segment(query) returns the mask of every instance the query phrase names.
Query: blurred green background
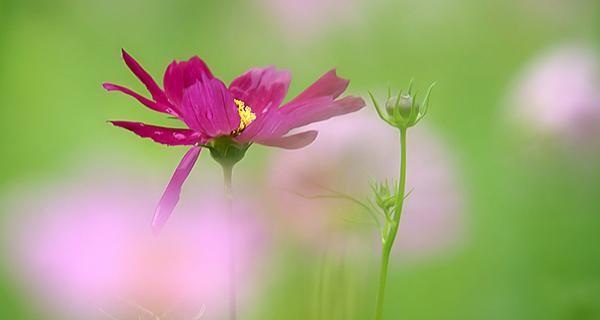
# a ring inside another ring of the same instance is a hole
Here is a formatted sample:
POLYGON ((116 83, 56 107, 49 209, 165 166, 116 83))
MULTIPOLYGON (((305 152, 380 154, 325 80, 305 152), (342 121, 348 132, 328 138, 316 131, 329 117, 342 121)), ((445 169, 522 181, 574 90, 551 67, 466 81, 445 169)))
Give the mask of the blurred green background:
MULTIPOLYGON (((467 233, 459 251, 414 265, 392 262, 386 307, 386 319, 600 319, 600 201, 598 197, 600 174, 599 158, 589 154, 582 158, 557 146, 549 139, 530 152, 531 141, 508 123, 504 102, 512 81, 525 64, 549 46, 570 41, 598 42, 600 35, 600 3, 596 1, 510 1, 442 0, 420 1, 332 1, 338 9, 355 8, 353 14, 343 13, 341 18, 325 15, 326 23, 302 35, 302 27, 289 33, 269 8, 269 1, 79 1, 75 0, 33 1, 0 0, 0 68, 1 124, 0 193, 26 182, 65 175, 79 154, 108 153, 124 154, 138 165, 169 174, 182 152, 173 152, 110 127, 105 119, 132 119, 160 123, 161 117, 146 111, 130 99, 108 94, 99 86, 103 81, 113 81, 137 89, 142 88, 121 62, 119 50, 125 47, 158 80, 168 62, 197 54, 203 58, 220 77, 228 81, 250 67, 271 64, 290 70, 294 77, 290 93, 297 93, 323 72, 336 65, 340 75, 352 79, 349 93, 365 96, 367 90, 381 90, 389 84, 398 88, 414 77, 421 86, 433 80, 438 82, 427 122, 441 133, 460 162, 462 178, 467 194, 467 233)), ((309 257, 298 263, 293 247, 281 248, 279 273, 250 319, 305 319, 313 317, 315 276, 320 261, 309 257)), ((29 305, 27 295, 7 272, 0 274, 0 319, 40 319, 39 311, 29 305)), ((362 319, 370 317, 374 287, 367 285, 353 308, 357 314, 344 316, 335 311, 321 319, 362 319)), ((257 148, 237 170, 263 169, 268 150, 257 148)), ((219 168, 203 160, 203 172, 219 168)), ((331 296, 341 282, 329 280, 331 296)), ((375 259, 369 267, 374 274, 377 263, 375 259)))

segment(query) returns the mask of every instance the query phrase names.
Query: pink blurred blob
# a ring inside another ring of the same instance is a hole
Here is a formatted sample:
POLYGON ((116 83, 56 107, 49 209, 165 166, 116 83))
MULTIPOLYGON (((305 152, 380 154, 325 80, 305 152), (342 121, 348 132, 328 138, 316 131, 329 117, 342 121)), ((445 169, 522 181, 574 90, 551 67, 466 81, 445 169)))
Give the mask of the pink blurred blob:
POLYGON ((311 39, 324 33, 336 27, 343 26, 349 27, 357 24, 361 16, 361 8, 365 2, 361 0, 257 0, 268 15, 271 15, 279 30, 283 31, 286 35, 295 41, 311 39))
POLYGON ((561 140, 572 145, 590 146, 592 144, 599 146, 597 138, 600 134, 600 58, 595 51, 588 47, 571 45, 556 48, 545 53, 538 57, 529 65, 518 79, 510 101, 514 115, 518 122, 533 132, 561 140))
POLYGON ((250 209, 237 210, 233 220, 224 213, 219 194, 208 195, 193 203, 188 202, 177 209, 181 212, 159 236, 152 235, 150 223, 156 196, 142 184, 130 183, 137 180, 135 176, 125 175, 99 175, 69 182, 53 184, 41 192, 41 196, 31 197, 31 192, 16 197, 13 217, 19 217, 8 225, 8 243, 14 269, 28 288, 43 304, 64 319, 105 319, 103 311, 119 319, 137 319, 138 314, 147 317, 168 314, 160 319, 191 319, 201 311, 205 311, 205 318, 219 317, 225 310, 227 301, 229 245, 231 230, 235 231, 237 279, 239 289, 248 295, 264 245, 263 230, 259 221, 250 209))
MULTIPOLYGON (((320 132, 319 141, 300 152, 282 152, 275 157, 270 180, 271 186, 279 193, 277 197, 280 211, 289 222, 289 226, 303 239, 317 246, 326 242, 351 242, 357 241, 350 235, 370 221, 366 211, 348 201, 308 200, 295 194, 310 195, 328 194, 325 187, 363 199, 370 194, 369 182, 398 178, 399 140, 397 131, 389 127, 370 112, 364 111, 347 117, 343 120, 315 126, 320 132)), ((408 143, 408 158, 407 191, 413 190, 405 202, 405 208, 401 223, 397 248, 413 257, 430 254, 450 246, 459 238, 462 230, 462 193, 454 164, 444 144, 428 129, 419 126, 409 130, 408 143)), ((374 222, 370 231, 376 230, 374 222)))

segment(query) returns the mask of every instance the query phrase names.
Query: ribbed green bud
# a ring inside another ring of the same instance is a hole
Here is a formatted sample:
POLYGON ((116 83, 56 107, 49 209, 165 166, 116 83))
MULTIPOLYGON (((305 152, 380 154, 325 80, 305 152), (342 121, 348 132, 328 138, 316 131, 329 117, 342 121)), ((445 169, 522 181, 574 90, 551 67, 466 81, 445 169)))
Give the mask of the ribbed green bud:
POLYGON ((430 94, 432 89, 435 84, 430 85, 424 99, 420 102, 415 101, 417 95, 412 93, 412 81, 411 81, 407 90, 405 91, 401 91, 393 97, 389 91, 388 96, 382 109, 371 92, 369 93, 379 117, 392 126, 402 130, 404 130, 415 125, 425 116, 428 110, 430 94))
MULTIPOLYGON (((411 95, 403 93, 398 96, 392 97, 387 100, 385 106, 387 111, 390 116, 394 116, 395 112, 399 112, 401 116, 405 119, 409 117, 411 112, 411 108, 413 108, 413 98, 411 95)), ((418 107, 416 104, 417 111, 418 113, 418 107)))

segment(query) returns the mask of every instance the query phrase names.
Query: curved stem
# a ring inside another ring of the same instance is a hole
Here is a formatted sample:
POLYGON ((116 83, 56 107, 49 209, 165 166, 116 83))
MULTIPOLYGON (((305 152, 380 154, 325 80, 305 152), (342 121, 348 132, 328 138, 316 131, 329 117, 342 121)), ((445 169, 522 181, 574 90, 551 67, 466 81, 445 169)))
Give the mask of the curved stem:
POLYGON ((229 320, 236 320, 236 294, 235 259, 235 244, 234 219, 232 203, 233 196, 232 189, 232 179, 233 165, 223 165, 224 185, 227 215, 229 220, 228 226, 229 230, 228 239, 228 246, 229 252, 228 256, 229 282, 228 286, 229 304, 229 320))
POLYGON ((376 305, 375 320, 381 320, 383 315, 383 310, 387 277, 390 255, 398 230, 403 204, 405 197, 406 173, 406 129, 400 129, 400 166, 399 179, 395 196, 396 196, 396 203, 393 214, 392 219, 386 220, 386 225, 382 233, 382 250, 380 271, 379 284, 376 305))

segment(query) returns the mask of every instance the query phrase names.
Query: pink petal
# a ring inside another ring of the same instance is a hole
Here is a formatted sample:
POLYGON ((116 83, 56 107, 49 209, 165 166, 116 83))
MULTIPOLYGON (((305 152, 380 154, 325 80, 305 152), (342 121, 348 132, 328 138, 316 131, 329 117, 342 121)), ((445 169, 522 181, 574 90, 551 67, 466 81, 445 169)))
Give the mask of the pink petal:
POLYGON ((284 109, 288 105, 297 103, 309 99, 327 96, 331 97, 334 99, 343 93, 349 84, 349 80, 338 77, 336 73, 336 69, 332 69, 320 78, 296 97, 283 107, 284 109))
POLYGON ((270 114, 277 113, 278 108, 287 93, 291 77, 290 73, 286 71, 278 71, 273 65, 265 68, 252 68, 239 77, 233 80, 228 89, 232 94, 234 98, 241 100, 252 109, 256 116, 256 119, 242 133, 237 139, 239 142, 247 142, 252 140, 257 133, 261 131, 266 119, 269 118, 270 114))
POLYGON ((155 111, 165 113, 176 116, 177 114, 172 108, 166 105, 152 101, 129 89, 121 86, 110 83, 105 83, 101 85, 107 90, 110 91, 119 91, 131 96, 147 107, 155 111))
MULTIPOLYGON (((286 109, 282 108, 275 112, 266 115, 264 123, 258 132, 254 135, 252 139, 258 141, 275 139, 287 134, 290 130, 307 125, 311 123, 325 120, 335 116, 341 115, 359 110, 365 105, 364 100, 358 97, 349 96, 338 100, 333 101, 331 97, 320 97, 294 103, 293 105, 288 104, 286 109)), ((239 138, 244 139, 243 132, 239 138)))
POLYGON ((229 89, 234 98, 241 100, 247 105, 251 107, 254 113, 261 114, 267 111, 267 109, 279 107, 287 92, 291 78, 290 72, 284 71, 278 71, 273 65, 265 68, 252 68, 239 77, 233 80, 229 87, 229 89))
POLYGON ((332 98, 326 97, 315 98, 294 103, 287 104, 285 109, 281 109, 282 116, 285 118, 279 130, 289 130, 307 125, 311 123, 326 120, 333 117, 357 111, 364 107, 365 103, 361 97, 348 96, 338 100, 332 101, 332 98))
POLYGON ((308 145, 313 142, 316 138, 319 133, 315 130, 308 131, 295 134, 291 135, 269 140, 259 141, 255 142, 265 145, 283 148, 288 149, 295 149, 302 148, 308 145))
POLYGON ((190 60, 181 62, 173 61, 168 67, 165 73, 163 81, 165 92, 167 96, 173 104, 179 106, 181 103, 185 89, 197 82, 201 81, 205 78, 210 79, 215 78, 205 62, 195 55, 190 60))
POLYGON ((268 112, 256 114, 256 118, 247 128, 242 131, 240 135, 235 138, 235 140, 241 143, 244 143, 256 140, 261 133, 269 132, 268 138, 274 137, 272 136, 279 137, 287 132, 282 131, 278 134, 272 134, 281 123, 282 118, 280 114, 279 108, 275 108, 268 111, 268 112))
POLYGON ((181 108, 181 118, 190 128, 203 133, 209 137, 216 137, 222 135, 228 135, 239 126, 240 118, 235 104, 233 98, 223 83, 219 80, 215 78, 205 80, 197 82, 186 89, 184 93, 181 108))
POLYGON ((159 232, 166 222, 172 213, 179 199, 182 187, 183 184, 189 175, 200 154, 201 148, 197 147, 192 147, 185 155, 177 167, 158 204, 152 223, 152 227, 155 232, 159 232))
POLYGON ((164 92, 161 89, 154 80, 139 64, 136 60, 132 57, 122 48, 122 56, 125 62, 129 68, 136 76, 141 82, 143 82, 155 101, 168 105, 169 103, 164 92))
POLYGON ((243 132, 239 139, 252 139, 258 141, 276 139, 286 134, 292 129, 304 126, 314 122, 322 121, 332 117, 356 111, 365 106, 364 102, 361 98, 349 96, 338 100, 334 100, 347 88, 349 81, 338 77, 334 69, 324 75, 297 97, 280 108, 273 112, 263 115, 262 120, 256 128, 249 127, 246 131, 254 129, 252 133, 243 132))
POLYGON ((193 145, 200 142, 201 143, 205 141, 201 134, 190 129, 168 128, 144 124, 139 122, 119 121, 110 121, 114 125, 129 130, 143 138, 149 138, 158 143, 159 143, 171 146, 184 145, 193 145))

